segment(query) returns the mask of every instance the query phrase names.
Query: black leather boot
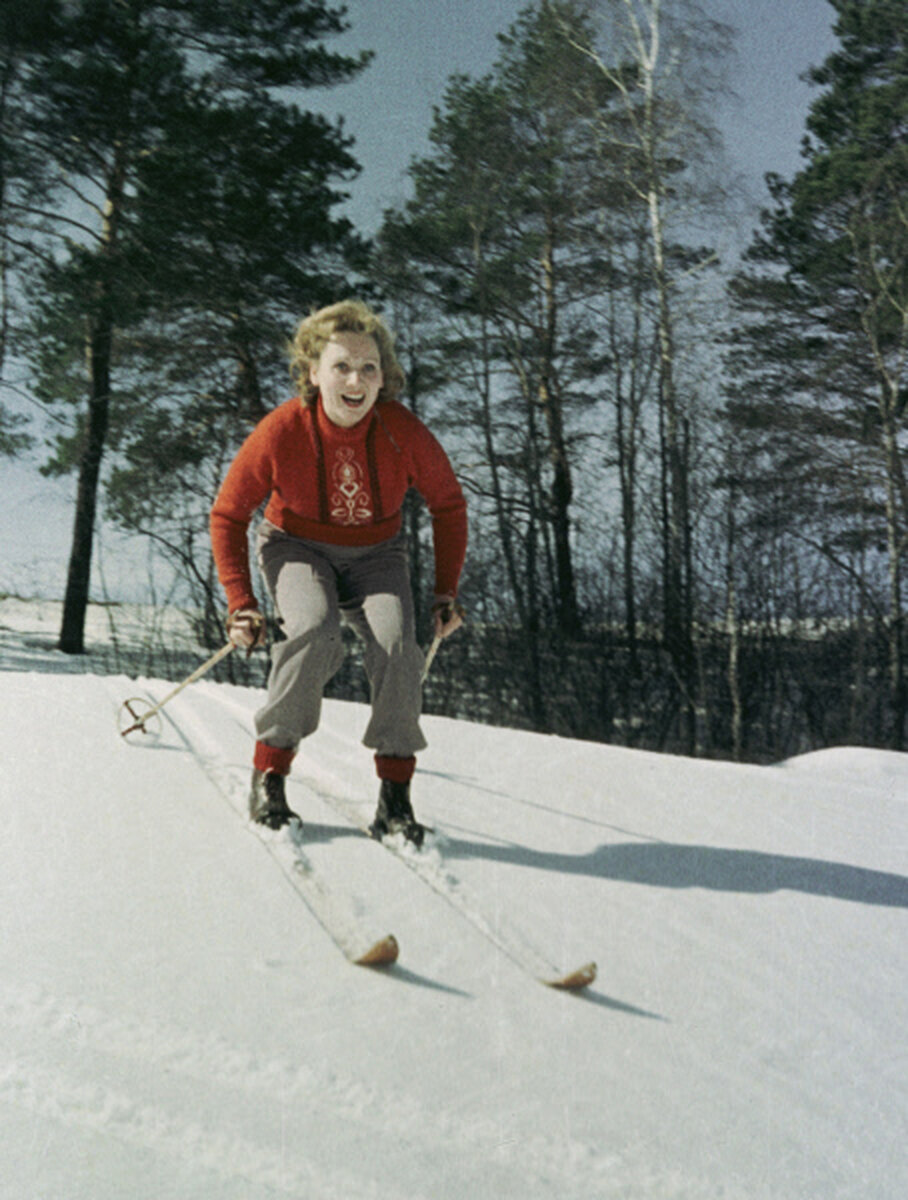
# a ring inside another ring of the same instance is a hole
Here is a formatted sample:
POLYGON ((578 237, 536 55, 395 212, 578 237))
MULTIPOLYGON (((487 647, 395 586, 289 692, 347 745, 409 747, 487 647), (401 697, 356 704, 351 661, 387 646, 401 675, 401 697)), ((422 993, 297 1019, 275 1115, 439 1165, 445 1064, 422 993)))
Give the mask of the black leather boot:
POLYGON ((285 794, 285 777, 273 771, 264 772, 254 769, 249 797, 249 812, 252 820, 274 829, 279 829, 294 819, 302 824, 299 816, 288 807, 285 794))
POLYGON ((402 833, 406 839, 418 847, 422 846, 427 828, 416 821, 410 799, 410 783, 400 783, 385 779, 381 783, 379 799, 375 817, 370 828, 371 835, 379 841, 384 837, 402 833))

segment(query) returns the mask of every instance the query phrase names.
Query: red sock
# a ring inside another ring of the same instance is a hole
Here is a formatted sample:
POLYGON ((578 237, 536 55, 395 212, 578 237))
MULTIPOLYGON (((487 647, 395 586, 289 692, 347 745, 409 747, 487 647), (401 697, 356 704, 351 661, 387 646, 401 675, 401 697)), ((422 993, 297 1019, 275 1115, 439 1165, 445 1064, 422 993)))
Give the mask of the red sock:
POLYGON ((415 756, 401 757, 375 754, 376 771, 380 779, 398 783, 409 783, 415 771, 416 761, 415 756))
POLYGON ((295 750, 273 747, 261 742, 256 742, 253 762, 255 769, 265 772, 270 771, 282 775, 286 775, 290 773, 292 761, 295 756, 295 750))

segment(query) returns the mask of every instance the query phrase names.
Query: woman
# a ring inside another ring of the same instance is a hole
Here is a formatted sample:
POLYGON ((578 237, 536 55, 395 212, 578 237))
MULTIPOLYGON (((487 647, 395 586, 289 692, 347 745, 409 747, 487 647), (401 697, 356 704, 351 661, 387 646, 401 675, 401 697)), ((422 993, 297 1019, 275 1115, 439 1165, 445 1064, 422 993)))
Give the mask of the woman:
POLYGON ((443 449, 424 424, 397 400, 404 381, 389 330, 376 314, 359 301, 344 301, 315 312, 301 322, 292 346, 292 371, 301 393, 266 416, 243 444, 229 470, 211 512, 211 539, 218 574, 228 600, 227 634, 234 645, 251 648, 264 642, 265 623, 252 587, 246 532, 254 511, 268 499, 256 540, 258 564, 286 638, 274 646, 266 701, 255 717, 256 741, 249 806, 252 819, 277 829, 295 816, 287 805, 284 783, 300 741, 318 727, 323 689, 342 662, 341 620, 348 622, 364 641, 364 662, 371 689, 371 718, 362 742, 374 751, 380 790, 373 835, 401 832, 419 846, 425 832, 413 815, 409 788, 418 751, 426 746, 419 724, 423 654, 417 645, 401 507, 410 486, 422 495, 432 516, 435 566, 434 631, 444 639, 463 623, 456 597, 466 546, 466 508, 463 494, 443 449))

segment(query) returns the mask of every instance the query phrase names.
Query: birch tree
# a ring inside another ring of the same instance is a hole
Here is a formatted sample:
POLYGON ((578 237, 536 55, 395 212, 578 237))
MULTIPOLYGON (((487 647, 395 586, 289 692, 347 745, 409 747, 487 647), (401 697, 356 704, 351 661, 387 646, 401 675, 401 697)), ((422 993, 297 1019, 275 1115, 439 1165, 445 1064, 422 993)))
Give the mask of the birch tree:
POLYGON ((696 677, 694 643, 694 589, 691 536, 691 429, 696 415, 681 386, 679 334, 690 280, 715 261, 715 253, 692 240, 698 217, 713 200, 702 167, 719 146, 718 136, 705 108, 710 93, 721 86, 721 71, 730 46, 730 29, 705 17, 698 5, 680 0, 598 0, 590 6, 600 22, 593 46, 574 45, 587 55, 618 98, 618 104, 588 112, 597 132, 601 156, 621 163, 627 190, 645 214, 648 236, 646 266, 655 306, 654 329, 658 352, 656 381, 661 465, 663 569, 663 638, 679 685, 686 714, 688 750, 696 749, 696 677))

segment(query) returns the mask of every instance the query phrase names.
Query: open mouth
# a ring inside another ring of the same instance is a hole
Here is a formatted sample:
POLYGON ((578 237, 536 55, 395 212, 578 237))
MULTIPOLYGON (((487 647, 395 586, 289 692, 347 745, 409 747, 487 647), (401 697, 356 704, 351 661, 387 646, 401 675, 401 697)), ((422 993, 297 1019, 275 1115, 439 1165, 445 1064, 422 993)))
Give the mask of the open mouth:
POLYGON ((349 395, 343 395, 342 398, 345 404, 351 407, 356 408, 360 406, 364 403, 366 398, 365 395, 359 395, 355 396, 349 395))

